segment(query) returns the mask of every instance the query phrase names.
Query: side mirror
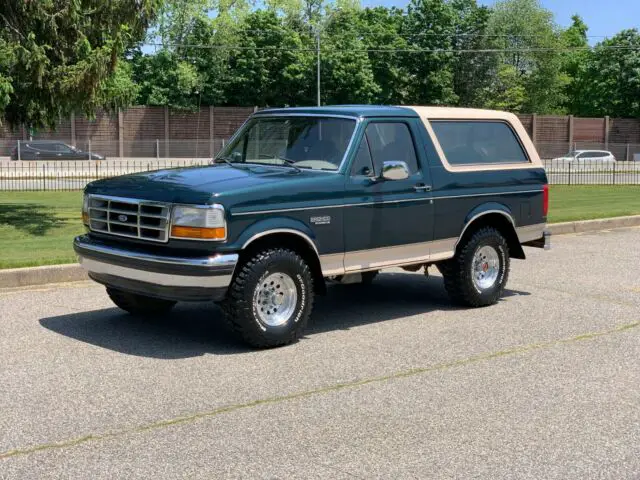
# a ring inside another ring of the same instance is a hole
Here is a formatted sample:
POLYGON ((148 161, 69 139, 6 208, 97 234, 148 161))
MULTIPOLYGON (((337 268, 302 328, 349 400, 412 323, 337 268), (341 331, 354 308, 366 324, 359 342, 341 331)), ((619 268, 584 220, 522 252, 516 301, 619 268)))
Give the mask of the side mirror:
POLYGON ((402 180, 407 179, 410 175, 408 166, 406 162, 400 161, 384 161, 382 167, 381 178, 388 180, 402 180))

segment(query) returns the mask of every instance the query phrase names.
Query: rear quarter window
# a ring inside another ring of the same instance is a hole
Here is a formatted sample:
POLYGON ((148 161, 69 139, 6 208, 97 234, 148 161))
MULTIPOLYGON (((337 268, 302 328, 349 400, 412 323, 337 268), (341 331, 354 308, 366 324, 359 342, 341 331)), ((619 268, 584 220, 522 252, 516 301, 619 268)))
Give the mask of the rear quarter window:
POLYGON ((529 163, 529 159, 515 133, 508 124, 500 121, 457 121, 431 120, 430 124, 449 164, 454 165, 510 164, 519 163, 529 163))

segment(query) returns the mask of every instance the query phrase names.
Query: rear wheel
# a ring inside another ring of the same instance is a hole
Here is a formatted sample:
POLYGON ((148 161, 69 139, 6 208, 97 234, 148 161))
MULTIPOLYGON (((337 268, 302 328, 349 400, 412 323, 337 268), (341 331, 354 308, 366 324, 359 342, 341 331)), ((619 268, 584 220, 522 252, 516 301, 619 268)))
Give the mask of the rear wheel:
POLYGON ((246 342, 254 347, 263 348, 280 346, 295 342, 300 338, 311 314, 313 303, 313 280, 310 269, 302 257, 292 250, 275 248, 257 253, 240 267, 229 288, 228 296, 222 304, 228 324, 246 342))
POLYGON ((456 256, 452 259, 438 264, 439 269, 443 275, 446 289, 451 299, 456 303, 473 307, 478 307, 492 305, 498 302, 504 291, 508 278, 510 263, 508 246, 506 240, 498 230, 492 227, 484 227, 475 232, 460 245, 456 256))
POLYGON ((167 313, 174 307, 177 302, 145 296, 107 287, 107 292, 112 301, 120 308, 134 315, 159 315, 167 313))

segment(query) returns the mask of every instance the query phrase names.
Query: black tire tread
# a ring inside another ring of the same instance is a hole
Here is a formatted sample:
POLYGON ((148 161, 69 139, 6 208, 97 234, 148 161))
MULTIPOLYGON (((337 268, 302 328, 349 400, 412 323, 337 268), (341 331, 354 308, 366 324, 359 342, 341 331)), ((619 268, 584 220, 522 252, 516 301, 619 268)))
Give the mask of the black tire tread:
POLYGON ((502 295, 508 278, 510 265, 508 251, 508 244, 500 232, 496 229, 492 227, 484 227, 479 229, 471 235, 453 259, 438 263, 438 268, 443 276, 445 288, 452 302, 461 305, 475 308, 495 304, 502 295), (498 240, 507 252, 505 270, 502 285, 492 295, 490 299, 484 299, 475 292, 470 285, 471 281, 466 264, 468 257, 473 254, 476 247, 481 240, 491 237, 498 240))
POLYGON ((256 348, 269 348, 291 344, 299 340, 303 333, 313 307, 313 297, 312 292, 314 291, 313 276, 308 265, 295 251, 284 248, 271 248, 257 253, 242 265, 236 273, 228 290, 227 297, 221 304, 224 314, 225 321, 229 328, 246 342, 256 348), (251 309, 251 304, 245 300, 244 294, 248 288, 247 283, 255 268, 269 259, 279 256, 285 256, 295 258, 303 275, 307 277, 310 289, 309 300, 309 314, 302 317, 296 328, 291 330, 287 336, 280 339, 276 342, 266 339, 257 333, 255 329, 247 328, 244 321, 247 309, 251 309))

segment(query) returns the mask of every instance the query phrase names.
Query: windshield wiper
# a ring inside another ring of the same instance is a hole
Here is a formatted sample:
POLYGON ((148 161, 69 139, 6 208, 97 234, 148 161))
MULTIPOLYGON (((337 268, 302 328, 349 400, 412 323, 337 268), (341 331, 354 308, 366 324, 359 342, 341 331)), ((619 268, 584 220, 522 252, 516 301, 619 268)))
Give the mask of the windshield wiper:
POLYGON ((221 156, 213 159, 213 164, 220 164, 223 162, 230 166, 234 168, 243 169, 245 169, 237 162, 233 162, 226 156, 221 156))
POLYGON ((293 168, 298 172, 302 172, 301 168, 295 165, 296 161, 290 159, 282 156, 271 155, 263 154, 258 155, 264 158, 280 160, 285 163, 283 164, 285 165, 293 168))

